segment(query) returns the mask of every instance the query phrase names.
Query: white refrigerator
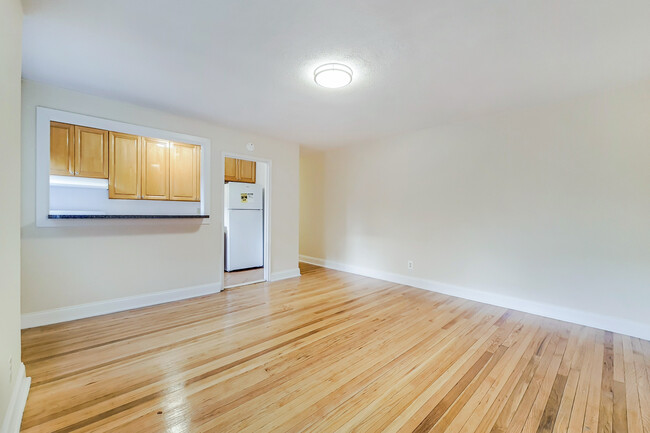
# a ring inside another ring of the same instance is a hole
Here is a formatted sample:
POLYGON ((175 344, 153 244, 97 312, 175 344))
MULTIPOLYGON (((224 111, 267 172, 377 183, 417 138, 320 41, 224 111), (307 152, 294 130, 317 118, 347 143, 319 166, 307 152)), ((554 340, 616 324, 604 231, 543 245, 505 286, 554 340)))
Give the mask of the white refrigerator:
POLYGON ((260 186, 253 184, 229 182, 225 186, 225 214, 224 218, 225 230, 225 270, 229 272, 243 269, 260 267, 264 266, 263 247, 263 201, 263 190, 260 186))

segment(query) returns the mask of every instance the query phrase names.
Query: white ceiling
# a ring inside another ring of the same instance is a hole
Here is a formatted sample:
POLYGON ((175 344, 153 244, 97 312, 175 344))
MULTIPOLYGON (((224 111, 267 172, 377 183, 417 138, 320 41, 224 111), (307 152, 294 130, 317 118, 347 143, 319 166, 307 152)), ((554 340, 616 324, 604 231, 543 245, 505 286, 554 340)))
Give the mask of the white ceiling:
POLYGON ((650 78, 650 0, 641 0, 257 0, 25 0, 23 77, 205 119, 313 146, 332 146, 369 140, 495 110, 561 99, 603 88, 615 87, 650 78), (354 68, 354 82, 344 89, 324 89, 313 83, 313 71, 320 63, 343 62, 354 68))

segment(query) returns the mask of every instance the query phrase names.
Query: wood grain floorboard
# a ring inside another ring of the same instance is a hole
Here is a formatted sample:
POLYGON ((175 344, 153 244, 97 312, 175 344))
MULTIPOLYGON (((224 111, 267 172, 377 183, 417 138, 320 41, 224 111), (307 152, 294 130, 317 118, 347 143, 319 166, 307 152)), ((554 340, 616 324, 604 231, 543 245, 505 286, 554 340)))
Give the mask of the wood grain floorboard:
POLYGON ((249 285, 208 296, 22 331, 23 359, 33 381, 20 431, 29 432, 377 432, 606 433, 650 433, 650 342, 630 337, 301 263, 301 278, 249 285))
POLYGON ((264 267, 258 268, 238 271, 228 272, 224 272, 224 287, 227 288, 264 280, 264 267))

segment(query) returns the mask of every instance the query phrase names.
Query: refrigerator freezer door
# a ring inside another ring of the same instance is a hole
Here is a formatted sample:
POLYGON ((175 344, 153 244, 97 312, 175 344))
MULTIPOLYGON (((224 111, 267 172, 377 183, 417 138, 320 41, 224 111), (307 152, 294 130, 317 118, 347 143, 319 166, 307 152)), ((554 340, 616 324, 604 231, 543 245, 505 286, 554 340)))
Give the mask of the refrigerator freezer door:
POLYGON ((226 260, 225 267, 226 271, 232 271, 263 266, 263 210, 228 210, 227 220, 226 245, 226 260))
POLYGON ((226 209, 263 209, 263 198, 262 189, 259 185, 240 183, 231 182, 225 185, 225 189, 226 209))

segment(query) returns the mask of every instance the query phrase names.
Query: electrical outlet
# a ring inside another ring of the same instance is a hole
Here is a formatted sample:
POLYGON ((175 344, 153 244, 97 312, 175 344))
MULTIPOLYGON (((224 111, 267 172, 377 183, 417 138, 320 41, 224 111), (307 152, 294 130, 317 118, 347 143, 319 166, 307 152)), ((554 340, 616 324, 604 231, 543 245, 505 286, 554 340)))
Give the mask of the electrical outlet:
POLYGON ((410 260, 408 261, 407 262, 407 266, 408 270, 413 270, 414 268, 414 262, 410 260))

